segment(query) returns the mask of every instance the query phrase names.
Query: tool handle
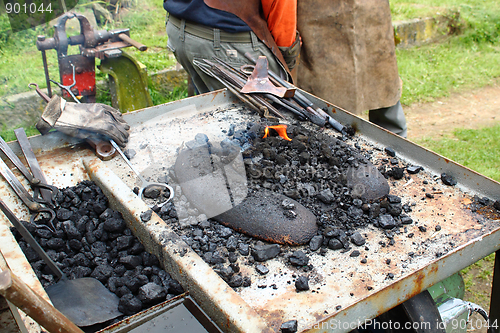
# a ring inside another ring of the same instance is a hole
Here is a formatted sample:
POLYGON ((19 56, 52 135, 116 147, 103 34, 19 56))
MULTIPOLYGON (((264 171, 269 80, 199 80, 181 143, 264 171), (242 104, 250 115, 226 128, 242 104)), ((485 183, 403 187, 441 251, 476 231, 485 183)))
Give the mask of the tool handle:
POLYGON ((123 33, 120 33, 118 36, 120 39, 130 44, 135 47, 139 50, 141 51, 145 51, 147 50, 147 46, 130 38, 129 36, 123 33))
POLYGON ((6 156, 25 177, 31 185, 38 184, 39 180, 35 179, 31 173, 12 150, 4 140, 0 136, 0 149, 6 156))
MULTIPOLYGON (((35 86, 36 91, 42 99, 44 99, 47 104, 50 100, 50 98, 39 88, 38 84, 35 83, 31 83, 27 86, 32 87, 30 86, 35 86)), ((49 80, 48 82, 50 82, 49 80)))
POLYGON ((35 201, 12 172, 4 161, 0 157, 0 173, 9 184, 22 201, 28 207, 30 211, 38 211, 41 207, 41 205, 35 201))
POLYGON ((86 141, 95 149, 96 153, 96 154, 101 160, 105 161, 109 160, 113 157, 114 157, 116 153, 116 149, 112 146, 110 142, 108 142, 91 138, 87 138, 86 141))
POLYGON ((67 280, 67 277, 47 254, 26 228, 0 198, 0 208, 14 226, 16 229, 37 253, 47 265, 55 275, 64 280, 67 280))
POLYGON ((79 328, 60 312, 44 299, 30 288, 20 279, 9 270, 0 271, 0 294, 13 304, 39 323, 43 327, 50 332, 83 333, 83 331, 79 328))

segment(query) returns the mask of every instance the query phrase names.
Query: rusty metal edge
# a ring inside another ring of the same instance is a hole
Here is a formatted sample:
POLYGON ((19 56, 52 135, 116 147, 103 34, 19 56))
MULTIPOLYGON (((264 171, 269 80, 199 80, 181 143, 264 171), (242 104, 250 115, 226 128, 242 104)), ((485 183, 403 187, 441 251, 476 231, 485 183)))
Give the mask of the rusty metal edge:
POLYGON ((156 255, 165 268, 173 277, 179 281, 200 306, 221 329, 228 332, 266 332, 270 331, 261 317, 198 256, 171 228, 167 226, 159 216, 154 213, 147 223, 141 221, 140 215, 149 209, 144 202, 140 199, 101 161, 95 158, 85 158, 83 162, 90 177, 103 191, 108 198, 111 206, 122 214, 132 231, 141 241, 147 250, 156 255))
POLYGON ((496 228, 480 238, 480 242, 475 239, 462 246, 450 254, 434 261, 409 276, 406 276, 379 291, 338 312, 326 319, 318 322, 303 331, 310 333, 337 332, 348 332, 356 328, 361 324, 365 323, 365 318, 374 318, 386 311, 381 309, 391 308, 409 299, 442 280, 496 251, 500 248, 500 228, 496 228))
MULTIPOLYGON (((31 317, 27 316, 24 312, 8 301, 7 302, 9 307, 12 314, 14 320, 15 320, 20 332, 36 333, 43 332, 41 326, 35 321, 31 317)), ((11 269, 7 262, 1 251, 0 252, 0 270, 11 269)), ((42 297, 49 298, 46 294, 42 297)), ((34 283, 40 284, 38 280, 34 283)), ((21 251, 20 247, 18 250, 21 251)))
POLYGON ((319 107, 328 109, 328 114, 344 125, 350 125, 355 128, 357 133, 361 133, 363 137, 370 141, 379 148, 390 147, 394 149, 399 157, 423 167, 428 171, 438 176, 442 173, 446 173, 454 177, 458 182, 457 187, 466 192, 482 196, 486 196, 496 200, 500 200, 500 194, 498 190, 500 183, 447 158, 415 143, 392 133, 385 129, 367 121, 329 102, 301 90, 314 103, 319 107))
POLYGON ((134 328, 136 327, 130 327, 136 324, 141 324, 146 319, 153 316, 158 312, 163 312, 176 306, 181 302, 182 303, 184 299, 189 294, 184 293, 174 297, 161 303, 140 312, 124 319, 107 327, 100 330, 95 333, 104 333, 119 332, 124 329, 130 328, 134 328))

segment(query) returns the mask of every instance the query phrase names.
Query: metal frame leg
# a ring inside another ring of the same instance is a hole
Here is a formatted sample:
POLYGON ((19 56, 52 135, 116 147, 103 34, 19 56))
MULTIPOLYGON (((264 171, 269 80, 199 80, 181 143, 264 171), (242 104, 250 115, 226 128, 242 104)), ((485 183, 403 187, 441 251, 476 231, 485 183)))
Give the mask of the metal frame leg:
POLYGON ((499 333, 500 331, 499 327, 500 323, 500 250, 495 253, 495 260, 492 287, 490 305, 490 312, 489 316, 490 322, 493 326, 494 324, 493 331, 499 333))

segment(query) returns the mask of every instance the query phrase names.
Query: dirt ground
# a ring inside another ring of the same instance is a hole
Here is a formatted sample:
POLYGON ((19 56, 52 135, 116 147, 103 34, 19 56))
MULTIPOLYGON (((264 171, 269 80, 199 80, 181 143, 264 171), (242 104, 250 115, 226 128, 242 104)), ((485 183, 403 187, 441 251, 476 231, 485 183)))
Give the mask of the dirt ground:
MULTIPOLYGON (((420 103, 404 108, 408 126, 408 137, 411 141, 426 138, 438 139, 445 136, 452 136, 455 128, 476 129, 494 125, 500 123, 500 79, 494 85, 458 94, 429 103, 420 103)), ((488 311, 490 302, 491 286, 494 258, 491 257, 472 266, 463 277, 468 287, 464 298, 479 305, 488 311)), ((486 331, 485 327, 480 328, 482 319, 476 313, 472 318, 469 332, 481 333, 486 331)))
POLYGON ((460 128, 475 129, 500 123, 500 79, 494 85, 459 94, 454 94, 447 98, 443 98, 431 103, 418 103, 404 109, 406 115, 408 127, 408 138, 411 140, 420 139, 425 137, 438 139, 441 137, 451 134, 455 128, 460 128))

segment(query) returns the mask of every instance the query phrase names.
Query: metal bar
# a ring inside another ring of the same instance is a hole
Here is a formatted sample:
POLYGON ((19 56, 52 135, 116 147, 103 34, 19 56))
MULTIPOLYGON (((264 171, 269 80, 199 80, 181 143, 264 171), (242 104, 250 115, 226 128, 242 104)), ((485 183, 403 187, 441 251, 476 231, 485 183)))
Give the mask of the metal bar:
POLYGON ((60 279, 67 280, 67 277, 41 247, 31 234, 1 199, 0 200, 0 208, 17 230, 22 236, 38 254, 55 275, 57 275, 60 279))
POLYGON ((31 173, 25 166, 17 156, 10 148, 4 140, 0 136, 0 149, 15 166, 25 177, 29 182, 32 185, 33 177, 31 173))
POLYGON ((2 159, 0 159, 0 172, 4 178, 9 184, 20 198, 27 207, 32 211, 36 211, 40 210, 41 206, 39 203, 35 202, 31 196, 15 176, 2 159))
MULTIPOLYGON (((42 171, 30 144, 24 129, 20 128, 14 131, 15 135, 27 162, 32 172, 34 177, 41 181, 44 184, 48 184, 45 176, 42 171)), ((46 189, 40 188, 41 195, 45 202, 50 203, 52 200, 52 191, 46 189)))
POLYGON ((121 33, 117 35, 120 39, 130 44, 136 48, 141 51, 145 51, 147 50, 147 46, 143 44, 132 39, 124 33, 121 33))
POLYGON ((45 76, 46 80, 47 90, 49 98, 53 97, 52 96, 52 92, 51 87, 49 74, 48 70, 48 66, 46 56, 46 54, 45 50, 41 50, 43 63, 45 76))
POLYGON ((499 329, 500 323, 500 251, 495 252, 495 259, 493 279, 492 284, 492 288, 490 300, 490 310, 489 317, 490 321, 489 324, 492 325, 493 332, 500 333, 500 327, 499 329))
POLYGON ((155 212, 147 223, 142 222, 140 215, 149 209, 144 202, 133 193, 110 168, 97 158, 87 158, 82 160, 92 180, 97 183, 109 200, 115 210, 120 211, 134 233, 149 252, 155 254, 162 261, 162 265, 173 277, 177 279, 216 324, 225 332, 270 332, 256 311, 251 307, 231 288, 189 247, 182 240, 155 212))

